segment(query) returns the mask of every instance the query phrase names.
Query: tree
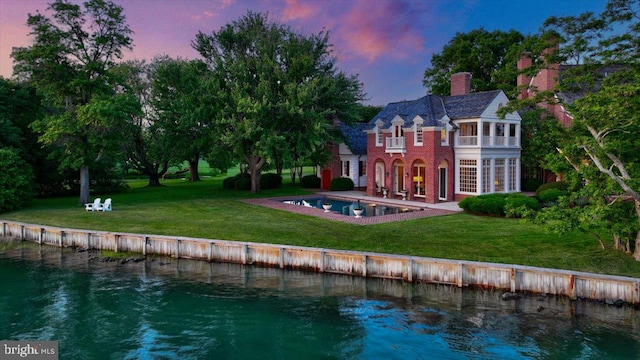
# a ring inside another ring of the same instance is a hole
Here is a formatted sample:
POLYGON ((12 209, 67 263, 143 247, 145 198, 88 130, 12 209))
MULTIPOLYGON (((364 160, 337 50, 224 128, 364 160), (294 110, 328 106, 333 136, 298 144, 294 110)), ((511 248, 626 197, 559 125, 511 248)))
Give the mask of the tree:
POLYGON ((33 174, 30 167, 17 153, 16 149, 6 148, 0 148, 0 167, 3 171, 0 171, 0 212, 17 209, 28 203, 33 198, 33 174))
POLYGON ((513 94, 516 88, 517 62, 526 42, 532 41, 513 29, 507 32, 497 30, 490 32, 482 28, 465 33, 457 33, 443 49, 441 53, 432 55, 431 66, 425 70, 423 82, 432 94, 449 95, 450 91, 450 76, 459 72, 468 72, 472 73, 471 86, 472 91, 482 91, 500 89, 509 95, 513 94))
POLYGON ((114 98, 113 80, 108 71, 122 55, 123 49, 132 49, 131 30, 126 24, 122 8, 108 0, 89 0, 81 6, 73 4, 66 0, 57 0, 50 4, 48 9, 53 12, 52 19, 41 14, 29 15, 27 22, 35 41, 30 47, 13 49, 12 56, 16 63, 14 70, 17 77, 26 78, 42 91, 50 102, 58 108, 42 121, 35 123, 34 128, 42 132, 41 141, 47 144, 56 145, 65 156, 62 165, 80 170, 80 203, 89 202, 89 166, 99 162, 106 150, 116 148, 112 144, 122 138, 115 135, 128 115, 117 108, 116 104, 126 105, 124 109, 135 110, 125 97, 114 98))
POLYGON ((198 60, 187 61, 179 59, 165 58, 156 60, 157 64, 154 70, 152 80, 152 98, 151 103, 154 113, 156 125, 162 128, 171 139, 171 146, 175 148, 181 158, 189 163, 190 181, 199 181, 198 166, 200 159, 210 151, 215 144, 210 123, 215 115, 219 106, 217 86, 210 79, 206 64, 198 60))
MULTIPOLYGON (((557 62, 568 65, 562 75, 557 91, 565 96, 557 97, 544 94, 536 99, 551 102, 560 100, 573 117, 573 124, 563 139, 557 156, 558 164, 574 171, 573 176, 586 185, 578 195, 589 200, 588 207, 582 206, 581 212, 588 212, 589 222, 604 221, 618 244, 622 235, 633 233, 635 240, 634 259, 640 260, 640 155, 637 150, 640 146, 640 62, 640 49, 638 45, 640 37, 640 0, 610 0, 603 14, 584 13, 578 16, 552 17, 545 22, 545 35, 541 39, 555 42, 559 46, 552 46, 540 66, 545 66, 557 62), (611 216, 622 212, 620 203, 626 201, 633 202, 635 213, 631 224, 629 216, 611 216)), ((553 220, 568 219, 578 211, 566 210, 553 220)), ((576 203, 567 202, 565 208, 576 209, 576 203)))
POLYGON ((216 78, 225 106, 215 120, 215 127, 219 132, 218 138, 233 152, 234 157, 248 164, 251 180, 251 190, 254 194, 260 191, 260 174, 266 163, 277 159, 290 159, 296 167, 307 155, 316 151, 325 150, 326 141, 333 139, 332 130, 332 119, 337 117, 344 121, 352 121, 356 116, 357 102, 362 99, 361 85, 355 77, 338 72, 335 68, 335 59, 330 54, 327 32, 322 32, 308 37, 295 33, 285 26, 268 21, 267 16, 250 12, 242 18, 209 35, 199 33, 192 45, 202 56, 216 78))
POLYGON ((119 92, 133 94, 141 106, 141 112, 131 117, 128 126, 123 143, 123 150, 125 166, 130 167, 139 172, 148 176, 149 180, 148 186, 160 186, 160 180, 167 172, 170 166, 178 164, 183 161, 179 154, 179 150, 175 145, 172 137, 163 126, 163 122, 158 119, 158 114, 153 107, 152 94, 152 83, 155 71, 159 65, 163 63, 164 58, 155 58, 150 64, 143 61, 128 61, 120 64, 111 70, 118 78, 121 85, 119 92))

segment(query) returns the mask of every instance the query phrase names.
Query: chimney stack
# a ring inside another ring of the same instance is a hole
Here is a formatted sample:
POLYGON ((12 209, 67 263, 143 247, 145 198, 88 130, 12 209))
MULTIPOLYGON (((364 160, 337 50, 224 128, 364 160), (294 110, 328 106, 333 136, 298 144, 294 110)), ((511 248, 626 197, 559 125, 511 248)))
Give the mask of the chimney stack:
POLYGON ((450 94, 451 96, 464 95, 471 93, 471 79, 472 75, 468 72, 462 72, 451 75, 450 82, 451 83, 450 94))
POLYGON ((528 92, 526 88, 529 84, 533 78, 522 73, 522 71, 532 66, 532 61, 531 54, 525 52, 521 54, 519 59, 517 63, 517 68, 519 73, 517 76, 517 86, 520 92, 519 97, 520 99, 524 99, 528 97, 528 92))

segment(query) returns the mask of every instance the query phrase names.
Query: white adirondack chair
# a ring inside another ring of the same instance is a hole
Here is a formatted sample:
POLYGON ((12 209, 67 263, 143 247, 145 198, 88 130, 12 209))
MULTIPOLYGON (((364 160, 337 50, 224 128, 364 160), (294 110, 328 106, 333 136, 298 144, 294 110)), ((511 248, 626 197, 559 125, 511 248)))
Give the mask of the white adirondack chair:
POLYGON ((97 211, 111 211, 112 209, 112 200, 111 198, 107 198, 104 203, 100 206, 98 207, 97 211))
POLYGON ((98 209, 101 205, 101 198, 96 198, 93 203, 86 203, 85 206, 85 210, 88 211, 97 211, 98 209))

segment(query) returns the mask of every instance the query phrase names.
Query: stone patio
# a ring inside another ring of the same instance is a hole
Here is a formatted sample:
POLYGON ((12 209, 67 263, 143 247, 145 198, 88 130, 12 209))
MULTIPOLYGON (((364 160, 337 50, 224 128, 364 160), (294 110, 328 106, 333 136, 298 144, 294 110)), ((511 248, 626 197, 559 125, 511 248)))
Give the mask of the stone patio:
POLYGON ((352 216, 343 215, 336 212, 325 212, 321 209, 284 203, 281 200, 294 199, 298 199, 302 196, 255 199, 248 199, 242 201, 252 204, 321 218, 359 225, 368 225, 427 217, 447 215, 462 211, 458 206, 456 202, 447 202, 435 204, 429 204, 422 202, 394 199, 384 199, 380 197, 376 197, 366 196, 364 192, 354 191, 348 191, 344 192, 318 192, 317 196, 327 196, 333 198, 357 201, 358 200, 365 203, 370 202, 374 202, 378 204, 386 204, 397 207, 409 207, 417 211, 403 213, 377 216, 356 218, 352 216))

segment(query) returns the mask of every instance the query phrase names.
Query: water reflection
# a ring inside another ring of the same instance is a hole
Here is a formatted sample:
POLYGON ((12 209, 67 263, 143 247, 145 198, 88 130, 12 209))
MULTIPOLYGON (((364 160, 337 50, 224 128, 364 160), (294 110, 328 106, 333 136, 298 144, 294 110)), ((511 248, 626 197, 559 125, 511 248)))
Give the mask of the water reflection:
POLYGON ((287 270, 164 258, 152 258, 140 263, 103 262, 92 259, 93 253, 24 244, 15 249, 0 251, 0 271, 3 289, 0 293, 0 339, 58 340, 63 359, 111 358, 117 359, 175 358, 180 359, 238 358, 247 359, 279 358, 390 359, 396 358, 495 359, 542 358, 587 359, 639 358, 640 318, 632 307, 617 308, 590 302, 571 302, 562 298, 531 296, 508 302, 500 300, 500 292, 464 289, 447 286, 406 284, 398 281, 323 274, 312 274, 287 270))

